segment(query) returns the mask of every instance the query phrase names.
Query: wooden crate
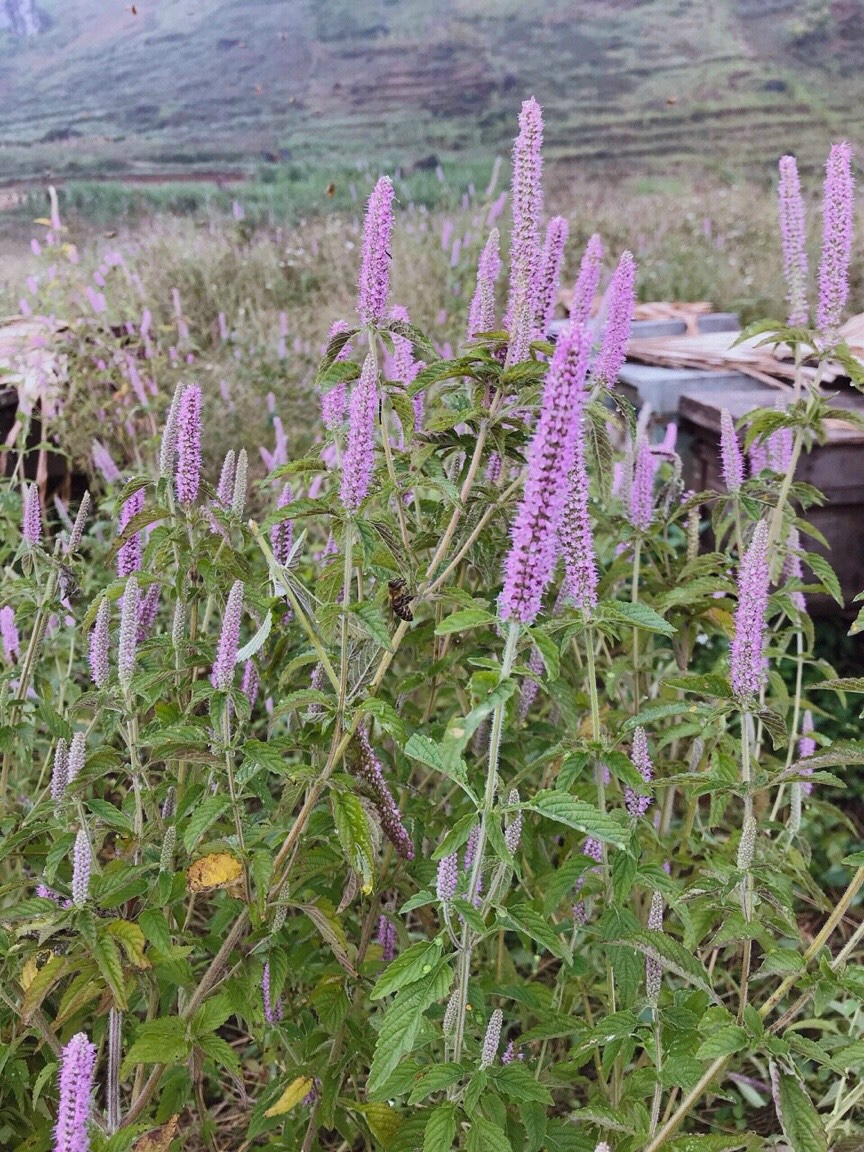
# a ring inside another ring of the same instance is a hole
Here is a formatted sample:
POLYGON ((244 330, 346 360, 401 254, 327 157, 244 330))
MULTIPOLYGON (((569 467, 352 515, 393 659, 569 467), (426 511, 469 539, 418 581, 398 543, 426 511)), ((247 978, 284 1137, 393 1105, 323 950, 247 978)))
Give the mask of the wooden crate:
MULTIPOLYGON (((830 424, 827 442, 801 457, 796 472, 796 479, 812 484, 825 495, 826 505, 808 510, 807 518, 826 538, 830 546, 826 555, 838 575, 848 610, 853 597, 864 590, 864 549, 861 542, 861 532, 864 521, 864 431, 838 421, 830 424)), ((694 389, 683 393, 680 400, 681 425, 691 436, 691 449, 684 461, 685 484, 695 490, 724 490, 720 461, 720 421, 722 409, 727 408, 735 421, 757 408, 774 406, 778 396, 777 389, 762 386, 743 390, 706 394, 694 389)), ((847 407, 864 415, 864 396, 851 389, 841 390, 832 404, 837 407, 847 407)), ((812 609, 823 613, 837 610, 833 601, 823 597, 812 597, 812 609)), ((817 543, 807 540, 804 545, 810 550, 824 551, 817 543)), ((785 394, 791 399, 792 390, 788 389, 785 394)))

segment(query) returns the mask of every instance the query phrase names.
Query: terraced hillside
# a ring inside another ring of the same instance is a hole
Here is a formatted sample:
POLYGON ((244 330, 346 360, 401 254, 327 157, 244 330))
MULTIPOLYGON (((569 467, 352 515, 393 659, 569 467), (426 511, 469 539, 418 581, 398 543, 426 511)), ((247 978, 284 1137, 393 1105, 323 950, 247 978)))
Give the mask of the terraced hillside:
POLYGON ((864 76, 856 63, 864 41, 862 0, 565 0, 175 0, 43 0, 37 4, 41 33, 25 38, 0 32, 0 179, 233 169, 263 161, 345 164, 363 157, 408 165, 436 156, 491 154, 507 146, 521 97, 533 91, 548 110, 548 156, 592 171, 665 173, 685 166, 715 174, 772 164, 780 152, 794 148, 805 163, 819 161, 830 137, 864 140, 864 76))

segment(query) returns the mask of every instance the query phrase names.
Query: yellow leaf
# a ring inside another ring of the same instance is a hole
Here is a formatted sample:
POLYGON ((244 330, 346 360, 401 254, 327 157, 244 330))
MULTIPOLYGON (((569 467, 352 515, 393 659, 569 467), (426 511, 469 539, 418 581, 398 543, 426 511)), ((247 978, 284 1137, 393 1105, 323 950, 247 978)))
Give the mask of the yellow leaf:
POLYGON ((201 892, 230 887, 236 884, 243 874, 243 864, 229 853, 214 853, 195 861, 187 871, 187 886, 191 892, 201 892))
POLYGON ((108 924, 106 931, 115 937, 122 947, 130 963, 138 969, 146 969, 150 967, 150 962, 144 954, 146 942, 143 932, 138 925, 126 920, 115 920, 108 924))
POLYGON ((38 970, 36 955, 31 955, 24 965, 20 977, 20 985, 25 992, 30 986, 35 978, 38 970))
POLYGON ((302 1076, 294 1079, 287 1087, 276 1103, 263 1114, 268 1118, 285 1114, 298 1104, 308 1093, 313 1085, 313 1078, 302 1076))
POLYGON ((373 1135, 383 1148, 387 1149, 396 1136, 402 1124, 402 1117, 389 1105, 383 1102, 367 1104, 364 1110, 365 1118, 373 1135))
POLYGON ((176 1135, 179 1123, 179 1114, 174 1114, 164 1125, 145 1134, 138 1138, 132 1146, 132 1152, 168 1152, 169 1146, 176 1135))

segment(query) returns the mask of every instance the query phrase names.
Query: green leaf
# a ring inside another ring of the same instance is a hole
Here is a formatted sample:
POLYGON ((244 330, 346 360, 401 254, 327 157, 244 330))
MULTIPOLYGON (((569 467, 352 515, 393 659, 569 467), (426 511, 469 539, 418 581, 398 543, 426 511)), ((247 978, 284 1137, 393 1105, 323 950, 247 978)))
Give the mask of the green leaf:
POLYGON ((413 945, 391 962, 388 967, 376 983, 370 994, 371 999, 379 999, 428 975, 437 965, 441 956, 441 945, 437 940, 432 942, 420 942, 413 945))
POLYGON ((840 692, 860 693, 864 693, 864 677, 849 677, 847 678, 835 678, 808 685, 808 691, 828 689, 840 692))
POLYGON ((587 802, 579 800, 566 793, 552 789, 539 792, 526 808, 550 819, 620 848, 625 848, 629 841, 629 833, 620 823, 587 802))
POLYGON ((229 805, 229 798, 224 795, 206 796, 196 805, 189 820, 183 835, 183 844, 187 853, 191 853, 205 832, 225 811, 229 805))
POLYGON ((844 607, 844 599, 838 578, 832 567, 825 557, 818 553, 808 552, 805 557, 805 561, 820 581, 826 590, 840 606, 844 607))
POLYGON ((225 1039, 213 1033, 207 1033, 196 1038, 196 1046, 218 1065, 226 1069, 238 1077, 241 1071, 241 1065, 239 1057, 235 1051, 225 1039))
POLYGON ((442 746, 426 735, 414 732, 405 744, 403 752, 410 758, 433 768, 459 785, 475 803, 477 799, 467 782, 467 770, 463 760, 447 755, 442 746))
POLYGON ((255 634, 246 645, 237 652, 236 663, 244 663, 255 655, 259 651, 266 641, 270 633, 272 626, 272 614, 269 610, 265 615, 263 622, 255 634))
POLYGON ((191 1045, 186 1035, 186 1023, 177 1017, 169 1017, 139 1024, 136 1030, 135 1039, 124 1060, 121 1073, 124 1078, 139 1064, 162 1064, 169 1065, 183 1063, 188 1057, 191 1045))
POLYGON ((625 938, 608 941, 611 946, 631 946, 642 952, 647 956, 658 961, 663 967, 675 973, 710 995, 713 999, 717 1000, 709 975, 699 960, 680 943, 661 931, 641 930, 630 934, 625 938))
POLYGON ((688 674, 683 676, 663 677, 663 686, 674 688, 707 696, 731 699, 733 694, 728 677, 716 674, 688 674))
POLYGON ((734 1135, 690 1135, 680 1136, 672 1140, 667 1146, 670 1152, 734 1152, 741 1150, 756 1152, 763 1147, 764 1142, 763 1138, 753 1133, 745 1133, 734 1135))
POLYGON ((443 962, 430 974, 400 990, 385 1015, 378 1037, 366 1087, 368 1097, 375 1098, 403 1057, 411 1052, 424 1013, 431 1005, 445 996, 450 989, 452 973, 447 964, 443 962))
POLYGON ((471 608, 457 611, 444 619, 435 629, 435 636, 441 636, 464 631, 494 623, 496 619, 494 615, 483 609, 471 608))
POLYGON ((512 1152, 512 1147, 504 1131, 496 1125, 481 1116, 474 1116, 466 1145, 467 1152, 512 1152))
POLYGON ((655 611, 643 603, 634 603, 623 601, 604 601, 598 607, 596 619, 610 622, 625 624, 642 630, 670 636, 678 630, 666 621, 655 611))
POLYGON ((408 1105, 413 1106, 425 1099, 437 1091, 441 1091, 458 1082, 464 1074, 464 1070, 461 1065, 454 1063, 445 1063, 425 1068, 409 1096, 408 1105))
POLYGON ((749 1038, 745 1029, 733 1023, 727 1023, 712 1029, 695 1054, 698 1059, 709 1061, 713 1060, 720 1056, 731 1054, 741 1051, 749 1045, 749 1038))
POLYGON ((150 962, 143 953, 147 942, 140 925, 124 919, 109 921, 104 931, 118 941, 128 960, 135 967, 141 969, 150 968, 150 962))
POLYGON ((452 1152, 457 1125, 457 1112, 456 1105, 450 1102, 442 1103, 430 1113, 424 1134, 423 1143, 423 1152, 452 1152))
POLYGON ((358 797, 352 793, 343 793, 333 790, 330 797, 337 834, 348 864, 359 876, 363 893, 368 894, 372 889, 375 860, 375 851, 368 816, 358 797))
POLYGON ((370 601, 365 601, 358 604, 352 604, 350 612, 359 620, 364 631, 379 647, 390 651, 390 632, 387 621, 378 605, 370 601))
POLYGON ((526 935, 561 960, 568 959, 568 951, 565 943, 549 926, 546 920, 527 904, 521 904, 500 912, 499 919, 501 924, 526 935))
POLYGON ((772 1070, 777 1073, 779 1114, 783 1131, 792 1148, 792 1152, 827 1152, 828 1144, 827 1137, 821 1120, 806 1090, 798 1077, 776 1066, 772 1063, 772 1070))
POLYGON ((98 936, 93 949, 93 955, 100 972, 113 993, 115 1003, 118 1009, 124 1010, 128 1007, 121 960, 117 944, 113 938, 103 933, 98 936))
POLYGON ((494 1080, 500 1092, 511 1099, 519 1102, 532 1101, 550 1105, 553 1101, 551 1094, 547 1088, 536 1080, 534 1074, 523 1064, 515 1061, 509 1064, 494 1069, 494 1080))

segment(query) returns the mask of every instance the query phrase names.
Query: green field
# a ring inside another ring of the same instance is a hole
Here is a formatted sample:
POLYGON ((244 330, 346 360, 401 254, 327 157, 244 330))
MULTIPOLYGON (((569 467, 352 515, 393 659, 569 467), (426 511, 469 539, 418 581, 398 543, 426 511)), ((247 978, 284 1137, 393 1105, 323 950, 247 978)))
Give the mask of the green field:
POLYGON ((359 161, 397 166, 484 159, 508 148, 521 99, 533 92, 547 109, 547 159, 584 173, 621 175, 689 170, 719 176, 768 171, 784 151, 795 150, 806 166, 820 162, 832 137, 864 142, 864 83, 855 62, 861 39, 860 4, 803 0, 542 0, 288 0, 141 0, 133 7, 116 0, 41 0, 47 30, 24 41, 4 32, 0 47, 0 178, 3 182, 249 171, 273 164, 339 174, 359 161))

